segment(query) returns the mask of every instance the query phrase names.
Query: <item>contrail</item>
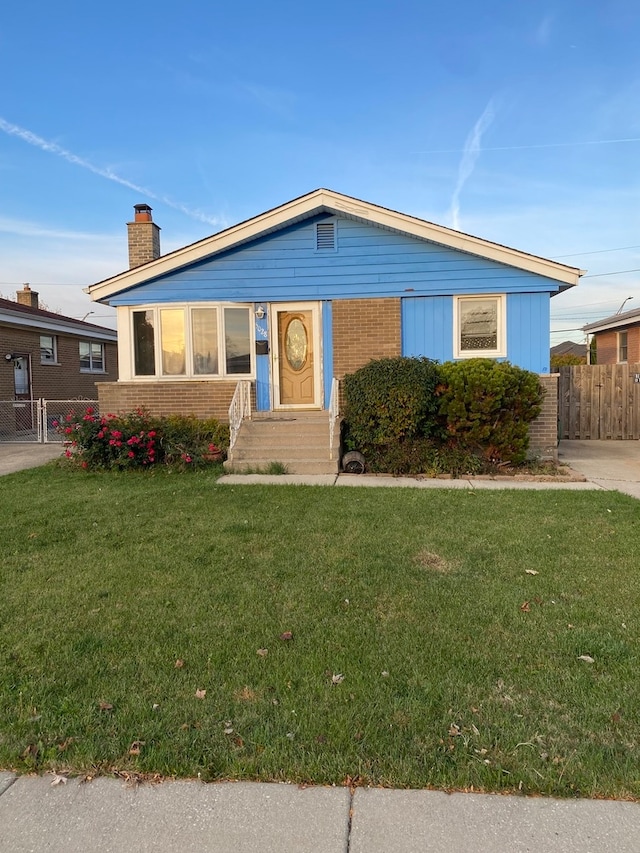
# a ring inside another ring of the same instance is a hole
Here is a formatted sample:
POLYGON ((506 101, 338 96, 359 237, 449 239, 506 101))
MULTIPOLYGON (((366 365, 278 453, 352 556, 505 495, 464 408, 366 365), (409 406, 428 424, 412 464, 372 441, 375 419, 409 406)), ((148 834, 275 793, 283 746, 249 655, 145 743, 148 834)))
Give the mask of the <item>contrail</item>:
POLYGON ((482 136, 493 120, 495 114, 494 110, 493 99, 491 99, 482 114, 473 127, 466 141, 459 166, 457 182, 454 191, 451 204, 451 219, 453 228, 459 231, 459 205, 460 195, 465 183, 471 175, 473 171, 480 152, 480 145, 482 136))
MULTIPOLYGON (((499 146, 483 147, 482 151, 502 151, 521 150, 581 146, 631 143, 640 142, 640 137, 638 138, 630 138, 612 139, 550 143, 523 145, 499 146)), ((414 152, 420 155, 428 154, 447 153, 461 153, 462 149, 432 149, 430 150, 414 152)))
POLYGON ((220 226, 226 224, 221 219, 210 216, 181 204, 121 177, 110 169, 100 167, 64 148, 53 142, 47 140, 22 127, 11 123, 0 117, 0 129, 7 134, 18 138, 46 152, 54 154, 72 164, 87 170, 94 174, 112 181, 143 195, 154 199, 191 217, 213 226, 220 226))

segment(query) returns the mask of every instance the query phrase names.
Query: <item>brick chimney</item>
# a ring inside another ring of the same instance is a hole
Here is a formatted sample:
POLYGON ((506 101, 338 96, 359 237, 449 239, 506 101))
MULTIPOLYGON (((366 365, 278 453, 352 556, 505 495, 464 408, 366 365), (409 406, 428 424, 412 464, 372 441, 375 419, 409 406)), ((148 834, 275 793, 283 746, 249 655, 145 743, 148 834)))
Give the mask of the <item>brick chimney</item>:
POLYGON ((160 228, 152 220, 152 208, 145 204, 136 204, 134 208, 135 213, 133 222, 127 222, 129 259, 129 268, 132 269, 160 257, 160 228))
POLYGON ((19 304, 27 306, 31 308, 38 309, 39 305, 39 294, 31 289, 29 284, 25 283, 22 291, 17 291, 17 301, 19 304))

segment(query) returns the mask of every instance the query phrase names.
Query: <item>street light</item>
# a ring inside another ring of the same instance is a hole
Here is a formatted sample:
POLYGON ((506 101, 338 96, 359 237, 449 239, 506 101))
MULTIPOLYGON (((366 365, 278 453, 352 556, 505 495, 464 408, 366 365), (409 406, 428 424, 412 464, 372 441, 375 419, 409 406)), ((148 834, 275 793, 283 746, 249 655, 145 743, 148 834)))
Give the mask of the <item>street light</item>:
POLYGON ((621 313, 626 303, 634 298, 633 296, 628 296, 622 303, 616 314, 617 315, 621 313))

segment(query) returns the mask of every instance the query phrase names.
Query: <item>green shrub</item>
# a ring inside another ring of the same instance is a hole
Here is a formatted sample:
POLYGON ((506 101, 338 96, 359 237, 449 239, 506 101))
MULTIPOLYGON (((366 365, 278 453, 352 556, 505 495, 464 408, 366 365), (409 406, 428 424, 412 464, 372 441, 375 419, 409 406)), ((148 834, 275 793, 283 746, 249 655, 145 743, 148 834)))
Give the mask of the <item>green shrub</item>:
POLYGON ((419 437, 431 437, 438 432, 437 418, 439 403, 436 393, 439 381, 437 363, 425 358, 398 357, 375 360, 344 378, 345 418, 345 444, 350 449, 357 449, 369 458, 382 448, 409 441, 419 437))
POLYGON ((71 463, 90 470, 148 469, 162 465, 178 469, 194 468, 215 461, 221 461, 228 446, 228 427, 214 419, 200 420, 192 416, 153 417, 143 408, 126 414, 101 416, 90 406, 82 415, 70 412, 62 423, 53 423, 67 442, 66 456, 71 463))
POLYGON ((478 453, 491 462, 522 462, 526 457, 529 423, 540 414, 543 394, 537 375, 505 362, 479 358, 441 364, 440 411, 449 446, 478 453))

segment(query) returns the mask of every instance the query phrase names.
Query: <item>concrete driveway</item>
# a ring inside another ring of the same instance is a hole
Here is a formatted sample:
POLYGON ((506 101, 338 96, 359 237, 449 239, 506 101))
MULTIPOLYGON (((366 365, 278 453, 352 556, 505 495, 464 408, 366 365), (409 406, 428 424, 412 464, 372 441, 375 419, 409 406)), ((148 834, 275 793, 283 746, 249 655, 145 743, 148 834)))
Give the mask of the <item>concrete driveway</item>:
POLYGON ((583 475, 589 480, 605 489, 615 489, 640 499, 640 441, 632 440, 562 440, 559 446, 558 455, 560 461, 583 475))
POLYGON ((0 475, 12 473, 28 468, 38 467, 55 458, 59 457, 63 451, 62 443, 41 444, 11 443, 0 443, 0 475))

